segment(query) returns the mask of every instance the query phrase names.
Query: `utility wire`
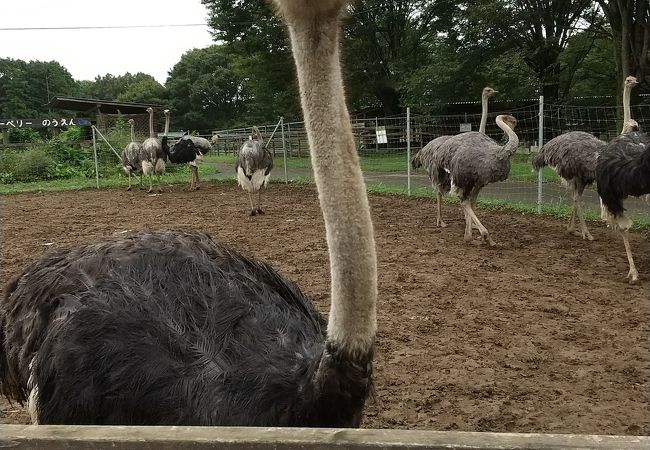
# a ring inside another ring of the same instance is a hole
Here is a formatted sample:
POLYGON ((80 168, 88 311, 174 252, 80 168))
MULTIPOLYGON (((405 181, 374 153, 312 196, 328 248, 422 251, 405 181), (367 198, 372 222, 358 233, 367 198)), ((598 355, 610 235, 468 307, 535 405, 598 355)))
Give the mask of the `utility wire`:
POLYGON ((48 30, 81 30, 104 29, 119 29, 142 28, 154 28, 177 27, 186 27, 209 26, 205 23, 199 23, 195 24, 171 24, 149 25, 124 25, 102 26, 80 26, 58 27, 0 27, 0 31, 25 31, 48 30))

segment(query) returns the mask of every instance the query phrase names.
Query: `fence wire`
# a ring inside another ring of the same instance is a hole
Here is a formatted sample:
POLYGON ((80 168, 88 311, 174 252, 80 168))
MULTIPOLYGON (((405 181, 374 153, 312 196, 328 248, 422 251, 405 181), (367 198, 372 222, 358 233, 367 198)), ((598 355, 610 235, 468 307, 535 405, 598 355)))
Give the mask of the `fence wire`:
MULTIPOLYGON (((410 114, 410 142, 407 136, 407 116, 352 118, 352 127, 364 175, 368 183, 378 183, 391 188, 408 189, 419 193, 430 191, 431 186, 426 172, 421 169, 409 171, 407 154, 409 146, 411 156, 434 138, 444 135, 453 135, 467 131, 478 131, 481 114, 427 115, 410 114)), ((532 103, 515 109, 489 112, 486 133, 498 142, 505 142, 503 133, 494 122, 498 114, 511 114, 517 119, 516 132, 520 140, 519 149, 513 160, 509 178, 505 181, 488 185, 481 192, 480 199, 543 209, 567 208, 572 204, 561 181, 552 169, 545 168, 539 181, 537 173, 533 172, 531 162, 540 147, 540 103, 532 103)), ((577 106, 546 104, 543 108, 543 144, 554 137, 569 131, 587 131, 608 142, 619 134, 622 127, 622 108, 577 106)), ((276 159, 275 176, 282 178, 283 156, 286 152, 289 179, 308 177, 312 175, 309 153, 309 146, 303 122, 283 122, 267 146, 276 159)), ((215 150, 220 162, 226 166, 233 163, 241 144, 250 137, 250 128, 215 130, 219 137, 215 150)), ((649 206, 640 199, 630 198, 625 204, 632 216, 650 218, 649 206)), ((632 117, 646 130, 650 124, 650 105, 637 105, 632 107, 632 117)), ((599 198, 592 186, 584 193, 585 209, 595 212, 599 209, 599 198)), ((278 124, 257 125, 266 141, 278 124)))

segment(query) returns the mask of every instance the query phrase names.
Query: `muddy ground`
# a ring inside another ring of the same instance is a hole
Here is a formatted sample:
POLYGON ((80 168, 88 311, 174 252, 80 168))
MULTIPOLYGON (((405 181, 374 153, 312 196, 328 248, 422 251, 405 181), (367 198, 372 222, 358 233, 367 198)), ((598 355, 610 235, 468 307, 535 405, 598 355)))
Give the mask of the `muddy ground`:
MULTIPOLYGON (((366 409, 364 427, 445 430, 621 434, 650 434, 649 394, 650 390, 649 298, 650 253, 646 233, 635 233, 631 241, 643 282, 632 287, 625 282, 628 269, 622 240, 599 223, 589 223, 596 242, 586 242, 564 232, 565 221, 504 211, 478 210, 478 214, 499 245, 491 249, 479 242, 464 243, 462 217, 457 206, 447 205, 443 210, 450 226, 438 230, 431 200, 371 194, 379 261, 379 330, 377 338, 375 398, 366 409)), ((298 283, 324 313, 328 307, 328 263, 323 224, 313 186, 272 185, 265 196, 266 216, 249 217, 246 195, 232 183, 212 183, 193 194, 182 186, 168 186, 161 196, 148 196, 140 191, 105 190, 2 196, 2 284, 46 251, 134 230, 167 228, 205 230, 214 237, 271 263, 298 283)), ((1 400, 0 423, 28 423, 26 410, 1 400)))

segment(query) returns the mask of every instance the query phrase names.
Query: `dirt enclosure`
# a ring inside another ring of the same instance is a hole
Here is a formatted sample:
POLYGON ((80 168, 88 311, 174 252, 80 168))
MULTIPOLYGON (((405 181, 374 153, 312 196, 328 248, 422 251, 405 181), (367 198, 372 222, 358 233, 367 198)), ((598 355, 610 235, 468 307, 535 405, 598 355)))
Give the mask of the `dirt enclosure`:
MULTIPOLYGON (((437 229, 431 200, 371 194, 379 260, 379 325, 376 360, 376 393, 366 410, 364 427, 451 430, 619 434, 650 434, 649 390, 650 366, 648 278, 650 254, 646 234, 634 233, 632 243, 643 282, 633 287, 624 281, 628 270, 622 240, 599 223, 589 224, 596 241, 585 242, 564 232, 564 221, 503 211, 477 211, 499 245, 491 249, 477 241, 464 243, 462 217, 456 205, 444 207, 449 227, 437 229)), ((141 191, 110 190, 2 196, 2 283, 48 250, 136 230, 168 228, 201 230, 254 256, 268 260, 302 287, 325 313, 329 304, 328 260, 322 220, 314 187, 272 185, 265 197, 266 216, 248 217, 248 199, 233 183, 214 183, 193 194, 181 186, 169 186, 161 196, 148 196, 141 191)), ((0 401, 0 423, 20 423, 30 421, 24 409, 0 401)))

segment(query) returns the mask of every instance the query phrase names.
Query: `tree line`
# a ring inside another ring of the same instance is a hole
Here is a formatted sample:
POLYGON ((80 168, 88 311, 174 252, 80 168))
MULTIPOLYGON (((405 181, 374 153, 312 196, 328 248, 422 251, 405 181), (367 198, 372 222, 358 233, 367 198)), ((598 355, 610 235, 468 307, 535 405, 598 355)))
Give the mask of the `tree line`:
MULTIPOLYGON (((401 114, 407 105, 421 113, 440 113, 449 101, 476 100, 483 86, 489 85, 500 91, 500 99, 521 99, 544 95, 548 103, 561 103, 583 96, 615 96, 604 100, 609 105, 620 103, 619 87, 626 75, 635 75, 642 82, 636 93, 648 92, 650 78, 648 0, 358 0, 349 7, 349 16, 345 21, 342 49, 348 100, 353 112, 371 111, 386 115, 401 114)), ((202 0, 208 11, 208 21, 216 44, 207 48, 189 50, 171 70, 164 86, 147 74, 104 75, 90 81, 77 81, 57 62, 29 62, 0 58, 0 117, 33 116, 43 112, 48 99, 57 94, 123 101, 150 102, 171 107, 174 127, 203 130, 272 122, 281 114, 289 120, 300 120, 300 109, 288 40, 284 29, 267 1, 233 2, 229 0, 202 0)))

